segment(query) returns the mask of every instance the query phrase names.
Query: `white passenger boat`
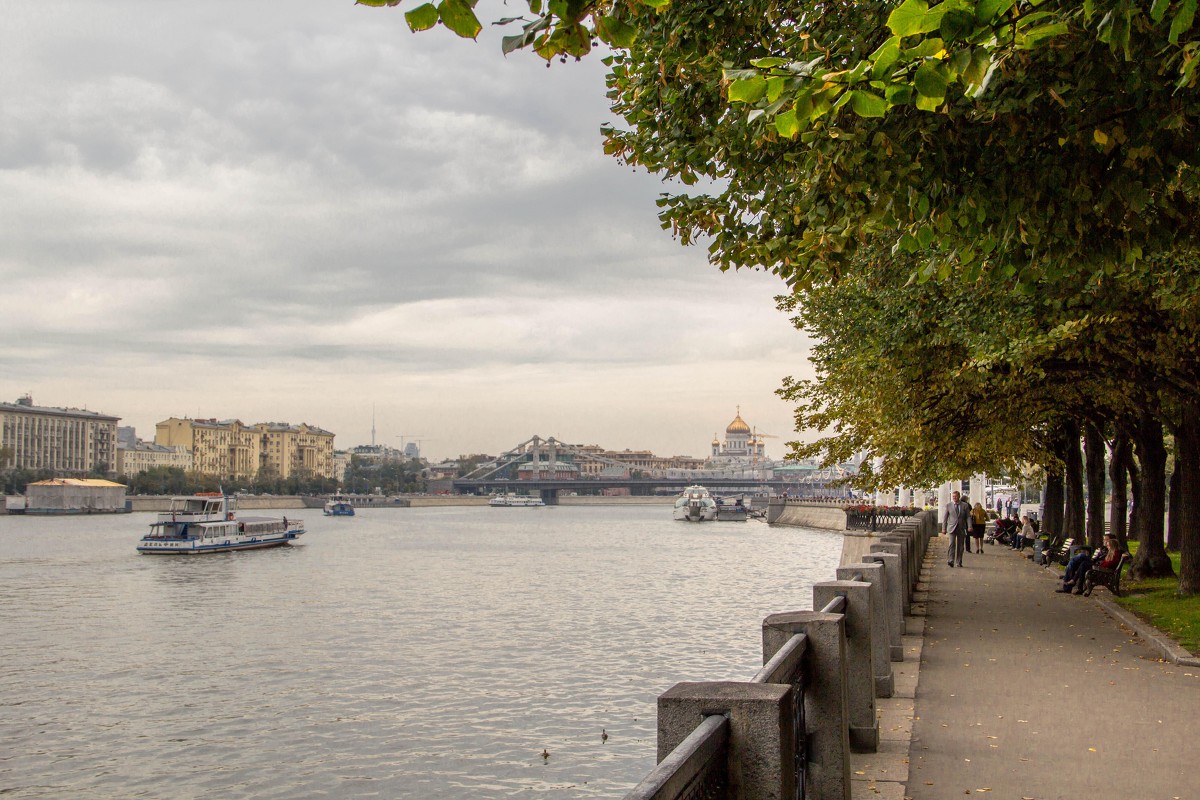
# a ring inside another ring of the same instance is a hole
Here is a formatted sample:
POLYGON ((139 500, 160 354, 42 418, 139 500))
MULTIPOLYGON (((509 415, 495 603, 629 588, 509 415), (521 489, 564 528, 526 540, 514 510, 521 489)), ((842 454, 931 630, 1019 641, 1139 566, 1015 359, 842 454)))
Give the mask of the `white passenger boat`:
POLYGON ((235 499, 217 492, 172 498, 169 511, 160 512, 149 533, 140 540, 137 549, 140 553, 169 555, 211 553, 271 547, 289 544, 305 532, 302 520, 297 519, 262 517, 237 517, 235 499))
POLYGON ((340 495, 333 495, 324 505, 323 512, 325 516, 355 516, 355 510, 348 498, 340 495))
POLYGON ((704 486, 693 485, 685 489, 675 502, 673 512, 675 520, 693 521, 694 522, 717 520, 718 506, 716 501, 704 486))
POLYGON ((512 493, 494 495, 489 501, 489 506, 496 507, 543 507, 546 505, 540 497, 523 495, 519 495, 512 493))

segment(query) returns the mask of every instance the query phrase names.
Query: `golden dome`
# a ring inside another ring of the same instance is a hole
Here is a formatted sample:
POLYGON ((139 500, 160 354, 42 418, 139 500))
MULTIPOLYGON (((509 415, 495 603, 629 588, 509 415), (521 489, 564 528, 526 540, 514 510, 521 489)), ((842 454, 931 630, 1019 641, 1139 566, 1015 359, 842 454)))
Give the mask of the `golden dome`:
POLYGON ((740 417, 740 406, 737 415, 733 421, 729 425, 726 430, 726 434, 751 434, 751 427, 740 417))

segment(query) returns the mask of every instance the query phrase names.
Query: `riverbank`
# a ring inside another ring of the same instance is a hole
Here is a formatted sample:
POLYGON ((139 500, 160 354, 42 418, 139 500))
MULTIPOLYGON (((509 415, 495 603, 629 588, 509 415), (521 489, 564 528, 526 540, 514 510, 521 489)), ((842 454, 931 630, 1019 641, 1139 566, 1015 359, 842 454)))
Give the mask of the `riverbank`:
MULTIPOLYGON (((485 496, 453 495, 400 495, 384 497, 379 495, 377 502, 363 507, 401 509, 405 508, 486 506, 490 498, 485 496), (407 505, 399 504, 396 500, 406 501, 407 505)), ((670 505, 675 501, 673 496, 649 497, 614 496, 610 497, 588 496, 560 496, 559 504, 565 506, 607 506, 670 505)), ((302 509, 306 507, 303 496, 239 496, 238 507, 243 510, 302 509)), ((170 496, 143 496, 128 496, 132 511, 138 512, 164 511, 169 508, 170 496)))

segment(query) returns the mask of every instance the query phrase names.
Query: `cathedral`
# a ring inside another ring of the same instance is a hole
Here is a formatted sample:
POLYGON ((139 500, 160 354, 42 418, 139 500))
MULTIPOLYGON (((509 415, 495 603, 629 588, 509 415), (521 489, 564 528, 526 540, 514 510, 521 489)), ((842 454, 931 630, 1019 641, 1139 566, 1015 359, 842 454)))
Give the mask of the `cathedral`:
POLYGON ((724 443, 715 436, 712 442, 710 460, 715 462, 738 463, 755 463, 765 460, 765 443, 763 437, 756 434, 740 415, 740 405, 735 418, 726 428, 724 443))

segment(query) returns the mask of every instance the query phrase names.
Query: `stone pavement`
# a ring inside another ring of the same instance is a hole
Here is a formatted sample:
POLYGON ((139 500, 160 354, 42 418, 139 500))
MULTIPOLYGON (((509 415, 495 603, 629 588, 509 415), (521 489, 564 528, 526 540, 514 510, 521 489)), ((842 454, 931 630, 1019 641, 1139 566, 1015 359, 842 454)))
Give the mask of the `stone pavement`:
POLYGON ((963 569, 946 566, 946 538, 932 539, 917 600, 926 600, 923 618, 918 604, 905 639, 905 662, 895 664, 897 697, 879 701, 881 752, 853 758, 854 798, 945 800, 977 795, 1004 800, 1195 800, 1200 794, 1200 667, 1171 663, 1124 622, 1106 612, 1099 588, 1092 599, 1058 593, 1057 570, 1045 570, 1005 547, 985 544, 985 553, 965 555, 963 569))

